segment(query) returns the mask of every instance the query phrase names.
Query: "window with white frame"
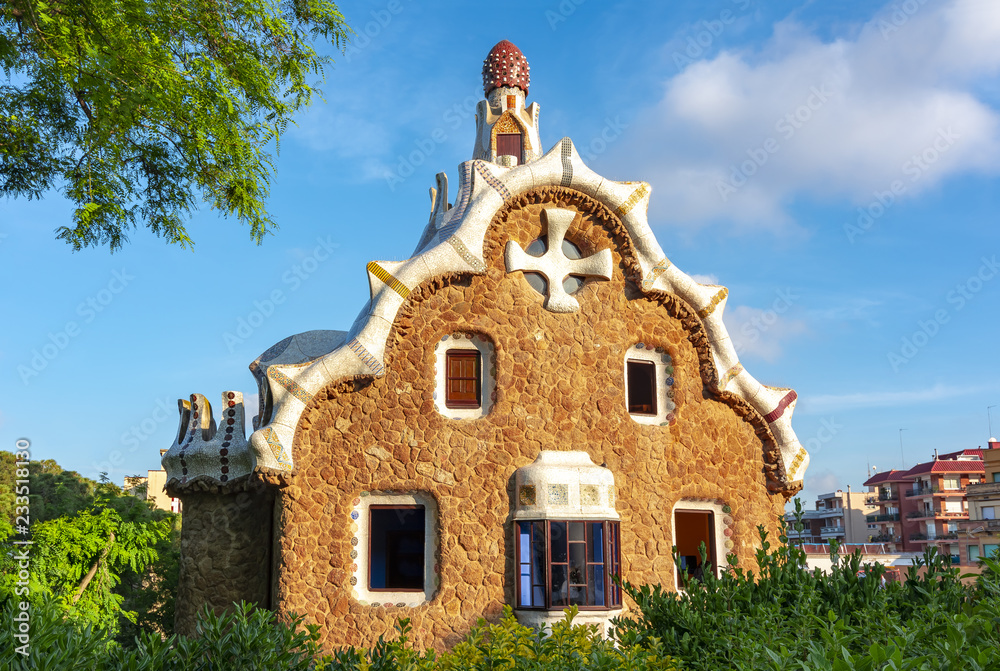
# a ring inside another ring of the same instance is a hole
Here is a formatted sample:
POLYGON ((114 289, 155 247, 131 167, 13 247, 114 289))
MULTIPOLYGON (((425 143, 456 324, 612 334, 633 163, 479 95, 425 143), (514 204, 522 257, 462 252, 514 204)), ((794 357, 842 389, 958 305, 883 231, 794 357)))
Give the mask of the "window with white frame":
POLYGON ((950 490, 956 490, 960 489, 960 478, 956 476, 948 476, 943 478, 943 489, 950 490))
POLYGON ((437 577, 435 570, 438 539, 436 502, 430 494, 422 492, 404 493, 382 493, 375 494, 362 493, 351 515, 358 528, 352 541, 355 571, 351 579, 354 598, 364 605, 378 605, 383 604, 415 606, 430 600, 436 591, 437 577))
POLYGON ((980 508, 981 514, 981 519, 986 520, 991 520, 995 519, 995 506, 983 506, 980 508))
POLYGON ((456 333, 443 337, 437 344, 435 350, 435 368, 436 382, 433 396, 436 408, 442 415, 454 419, 474 419, 485 417, 489 412, 495 399, 496 357, 494 344, 484 336, 476 333, 456 333))
POLYGON ((637 343, 626 350, 624 359, 625 399, 626 409, 634 421, 644 424, 657 425, 667 425, 674 420, 676 406, 674 400, 674 371, 671 358, 666 349, 643 343, 637 343))

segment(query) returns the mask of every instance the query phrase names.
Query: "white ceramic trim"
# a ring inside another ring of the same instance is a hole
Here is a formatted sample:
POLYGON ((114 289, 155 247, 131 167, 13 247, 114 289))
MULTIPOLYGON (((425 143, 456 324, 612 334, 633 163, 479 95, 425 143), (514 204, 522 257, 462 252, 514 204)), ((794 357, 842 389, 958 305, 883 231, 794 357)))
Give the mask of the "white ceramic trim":
POLYGON ((436 410, 442 415, 451 419, 464 420, 478 419, 488 415, 492 407, 492 395, 496 385, 495 378, 491 373, 493 356, 495 352, 494 345, 479 334, 472 333, 473 339, 452 335, 439 341, 435 349, 435 395, 434 402, 436 410), (481 358, 481 383, 480 392, 481 406, 477 408, 448 408, 445 404, 446 382, 446 352, 455 349, 479 350, 481 358))
MULTIPOLYGON (((552 625, 563 620, 567 609, 553 610, 528 610, 514 609, 514 615, 520 624, 539 630, 544 626, 547 634, 551 634, 552 625)), ((623 608, 618 608, 613 610, 600 611, 594 610, 578 611, 572 622, 574 626, 585 626, 594 624, 598 625, 603 636, 607 638, 609 634, 611 619, 622 614, 623 608)))
POLYGON ((438 509, 435 498, 428 493, 383 493, 360 497, 360 503, 353 508, 359 514, 355 522, 358 528, 354 535, 358 542, 356 546, 358 556, 355 561, 357 569, 353 574, 357 583, 352 587, 352 595, 355 600, 370 603, 376 602, 397 604, 402 603, 408 606, 416 606, 430 601, 437 592, 437 575, 434 571, 440 536, 438 526, 438 509), (373 505, 423 505, 425 514, 424 581, 424 590, 420 592, 411 592, 371 591, 368 586, 369 508, 373 505))

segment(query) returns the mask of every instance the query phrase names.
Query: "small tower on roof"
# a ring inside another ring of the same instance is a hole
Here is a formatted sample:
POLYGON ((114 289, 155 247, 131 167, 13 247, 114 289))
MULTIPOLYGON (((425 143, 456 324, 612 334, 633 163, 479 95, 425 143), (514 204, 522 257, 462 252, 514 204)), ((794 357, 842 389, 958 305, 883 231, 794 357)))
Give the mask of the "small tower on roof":
POLYGON ((484 62, 482 70, 485 100, 479 102, 476 115, 477 133, 473 158, 484 160, 508 167, 530 162, 542 156, 538 128, 539 104, 525 105, 530 79, 530 66, 520 49, 507 40, 502 40, 493 47, 484 62))

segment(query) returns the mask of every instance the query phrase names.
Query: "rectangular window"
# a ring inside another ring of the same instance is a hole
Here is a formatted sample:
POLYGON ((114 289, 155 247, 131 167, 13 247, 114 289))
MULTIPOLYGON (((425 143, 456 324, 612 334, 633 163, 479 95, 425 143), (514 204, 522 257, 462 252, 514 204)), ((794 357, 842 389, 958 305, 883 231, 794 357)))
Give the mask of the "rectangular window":
POLYGON ((628 400, 628 411, 632 414, 656 415, 656 406, 655 363, 648 361, 629 359, 627 363, 626 377, 628 400))
POLYGON ((425 523, 425 510, 423 505, 403 506, 373 506, 369 507, 369 589, 373 591, 420 591, 424 589, 425 523))
POLYGON ((677 550, 680 560, 678 568, 678 585, 682 584, 680 571, 686 572, 690 578, 700 579, 706 569, 714 572, 716 551, 714 539, 714 515, 711 511, 697 510, 676 510, 674 517, 674 531, 677 550), (703 565, 701 556, 702 548, 706 554, 706 559, 703 565))
POLYGON ((560 609, 573 605, 586 609, 614 608, 621 605, 620 589, 612 583, 611 577, 620 571, 619 532, 618 522, 586 521, 523 521, 517 523, 518 591, 516 602, 519 608, 560 609))
POLYGON ((992 558, 994 553, 1000 548, 1000 545, 996 544, 983 544, 983 552, 982 556, 992 558))
POLYGON ((445 404, 447 408, 481 408, 481 357, 479 351, 474 349, 447 350, 446 357, 446 395, 445 404))
POLYGON ((996 472, 992 474, 992 482, 996 483, 1000 483, 1000 472, 996 472))
POLYGON ((967 547, 968 555, 968 564, 975 564, 978 560, 980 556, 979 549, 979 545, 971 545, 967 547))
POLYGON ((507 155, 514 156, 516 160, 515 165, 520 165, 522 157, 523 138, 521 133, 498 133, 496 137, 497 141, 497 155, 502 156, 507 155))
POLYGON ((944 512, 949 513, 958 514, 962 513, 962 502, 959 500, 946 500, 944 504, 944 512))
POLYGON ((995 506, 982 506, 981 509, 981 519, 986 520, 991 520, 995 519, 995 506))
POLYGON ((960 479, 957 477, 944 477, 943 480, 943 489, 954 490, 960 489, 960 479))

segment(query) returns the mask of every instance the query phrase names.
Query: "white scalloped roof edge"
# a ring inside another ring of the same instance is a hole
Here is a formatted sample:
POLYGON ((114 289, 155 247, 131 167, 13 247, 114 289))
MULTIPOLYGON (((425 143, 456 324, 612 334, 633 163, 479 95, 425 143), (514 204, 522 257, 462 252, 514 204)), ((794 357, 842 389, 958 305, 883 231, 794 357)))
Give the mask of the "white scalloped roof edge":
POLYGON ((668 261, 646 219, 651 187, 646 182, 618 182, 603 178, 585 165, 569 138, 564 138, 539 159, 510 169, 477 159, 461 163, 458 201, 438 221, 427 225, 437 229, 411 258, 402 262, 373 261, 367 265, 372 296, 348 332, 343 345, 308 363, 268 365, 266 372, 274 405, 270 423, 254 432, 250 440, 258 466, 289 471, 293 466, 295 426, 311 397, 333 381, 360 375, 383 375, 384 355, 391 324, 410 290, 429 279, 451 272, 483 273, 486 268, 482 253, 486 232, 497 212, 512 198, 537 187, 562 186, 578 190, 604 204, 621 219, 632 240, 643 274, 643 291, 658 290, 676 294, 696 310, 706 329, 717 374, 716 389, 739 395, 762 416, 774 435, 784 466, 787 484, 802 479, 810 459, 792 429, 791 420, 797 397, 793 390, 763 385, 742 367, 722 318, 729 290, 721 286, 700 284, 668 261))

